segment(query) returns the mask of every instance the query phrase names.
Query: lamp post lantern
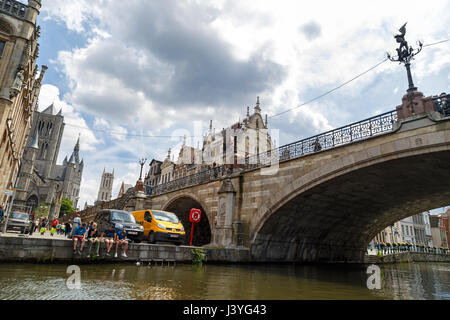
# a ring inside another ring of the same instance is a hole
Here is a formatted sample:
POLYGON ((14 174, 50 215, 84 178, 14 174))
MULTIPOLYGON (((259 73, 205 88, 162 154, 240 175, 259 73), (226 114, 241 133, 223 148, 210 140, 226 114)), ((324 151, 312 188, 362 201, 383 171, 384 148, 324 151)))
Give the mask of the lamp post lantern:
POLYGON ((407 92, 410 93, 418 90, 415 86, 414 86, 411 73, 410 62, 414 57, 416 55, 422 50, 423 46, 422 42, 418 41, 419 48, 414 50, 411 45, 410 47, 405 39, 406 28, 406 22, 399 30, 400 34, 393 36, 399 44, 399 48, 396 49, 397 53, 397 57, 392 57, 388 52, 387 55, 388 59, 394 62, 399 62, 404 64, 407 71, 408 83, 408 87, 407 92))
POLYGON ((142 180, 142 175, 143 167, 147 160, 146 158, 142 158, 138 161, 141 167, 139 180, 142 180))

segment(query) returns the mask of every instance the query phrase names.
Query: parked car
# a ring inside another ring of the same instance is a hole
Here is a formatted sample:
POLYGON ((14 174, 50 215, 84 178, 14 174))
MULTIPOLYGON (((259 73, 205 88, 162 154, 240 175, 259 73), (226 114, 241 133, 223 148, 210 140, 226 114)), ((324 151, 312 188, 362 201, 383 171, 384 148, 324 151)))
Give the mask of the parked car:
POLYGON ((183 225, 174 213, 165 211, 147 209, 149 210, 136 211, 132 212, 137 222, 141 224, 144 228, 144 235, 149 243, 154 243, 158 241, 165 242, 173 242, 179 245, 185 243, 185 231, 183 225))
POLYGON ((31 223, 29 214, 25 212, 13 211, 9 217, 7 226, 6 230, 17 230, 24 234, 29 232, 30 224, 31 223))
POLYGON ((103 232, 111 226, 117 230, 122 229, 126 230, 128 234, 128 239, 138 243, 144 239, 144 229, 141 225, 137 223, 134 216, 130 212, 122 210, 110 209, 104 209, 97 213, 94 220, 97 224, 97 228, 101 234, 103 232))

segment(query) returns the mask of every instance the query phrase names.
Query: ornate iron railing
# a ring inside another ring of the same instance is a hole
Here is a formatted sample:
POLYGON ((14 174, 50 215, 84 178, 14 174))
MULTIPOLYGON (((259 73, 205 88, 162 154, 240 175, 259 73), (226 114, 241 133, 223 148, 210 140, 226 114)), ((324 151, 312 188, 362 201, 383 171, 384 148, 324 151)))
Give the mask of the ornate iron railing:
POLYGON ((212 167, 197 173, 193 174, 174 180, 168 182, 157 186, 151 187, 150 195, 156 195, 188 187, 212 181, 220 178, 232 172, 226 165, 221 165, 223 166, 212 167))
POLYGON ((23 20, 27 6, 24 4, 14 0, 0 0, 0 12, 3 12, 19 18, 23 20))
POLYGON ((345 126, 311 137, 271 150, 267 152, 250 157, 246 159, 246 168, 253 169, 264 166, 297 158, 316 152, 340 146, 362 140, 385 133, 391 132, 393 128, 393 123, 397 121, 397 114, 395 110, 345 126))
MULTIPOLYGON (((251 157, 247 157, 244 164, 238 164, 237 169, 241 171, 253 170, 258 168, 301 157, 316 152, 340 146, 383 134, 391 132, 393 128, 393 124, 397 121, 397 112, 394 110, 339 128, 283 146, 251 157)), ((228 174, 233 172, 231 164, 218 167, 212 168, 181 178, 153 187, 151 191, 151 195, 156 195, 177 190, 191 186, 201 184, 218 179, 228 174)))
POLYGON ((441 113, 444 117, 450 117, 450 94, 446 94, 444 93, 439 96, 435 97, 432 98, 432 99, 435 105, 436 110, 441 113))

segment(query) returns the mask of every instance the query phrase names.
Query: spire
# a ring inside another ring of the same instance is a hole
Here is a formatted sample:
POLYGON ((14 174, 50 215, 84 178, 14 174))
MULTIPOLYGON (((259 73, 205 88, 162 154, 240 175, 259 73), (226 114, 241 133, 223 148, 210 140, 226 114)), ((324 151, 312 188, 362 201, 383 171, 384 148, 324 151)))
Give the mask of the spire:
POLYGON ((261 110, 260 106, 259 95, 257 98, 256 104, 254 109, 255 111, 255 113, 260 114, 261 110))
MULTIPOLYGON (((79 158, 80 142, 80 132, 72 154, 71 159, 73 158, 74 159, 75 163, 79 163, 79 158)), ((70 159, 69 162, 71 162, 70 159)))
POLYGON ((183 138, 183 146, 187 145, 186 144, 186 133, 183 138))
POLYGON ((171 151, 170 147, 168 150, 168 154, 167 159, 171 160, 170 159, 171 151))
POLYGON ((77 151, 77 153, 80 149, 80 134, 79 132, 78 138, 76 144, 74 148, 74 151, 77 151))
POLYGON ((71 164, 75 164, 74 155, 72 154, 69 160, 70 165, 71 164))
POLYGON ((57 114, 58 116, 62 116, 62 107, 57 114))
POLYGON ((265 126, 267 129, 268 125, 268 116, 266 113, 265 118, 265 126))
POLYGON ((247 106, 247 115, 246 113, 247 119, 250 115, 249 110, 249 106, 247 106))
POLYGON ((38 141, 39 139, 37 127, 36 127, 34 135, 32 141, 30 142, 29 147, 32 148, 39 149, 38 141))
POLYGON ((63 164, 67 164, 68 158, 67 160, 67 155, 66 155, 63 161, 63 164))

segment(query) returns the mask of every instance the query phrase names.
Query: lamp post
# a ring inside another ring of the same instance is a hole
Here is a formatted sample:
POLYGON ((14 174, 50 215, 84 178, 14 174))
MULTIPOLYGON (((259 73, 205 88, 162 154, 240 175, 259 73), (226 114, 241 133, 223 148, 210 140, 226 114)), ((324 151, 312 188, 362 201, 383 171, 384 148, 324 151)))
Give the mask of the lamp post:
POLYGON ((414 57, 416 55, 422 50, 423 46, 422 42, 418 41, 419 48, 415 49, 408 45, 407 41, 405 40, 406 28, 406 22, 399 30, 400 34, 394 36, 396 42, 400 44, 398 49, 396 49, 397 53, 397 57, 392 57, 388 52, 387 55, 388 59, 394 62, 399 62, 404 64, 407 71, 408 85, 407 93, 410 93, 418 90, 417 89, 413 83, 410 66, 410 62, 414 57))
POLYGON ((140 171, 140 175, 139 179, 141 182, 142 178, 142 175, 143 167, 147 160, 146 158, 142 158, 138 161, 141 167, 140 171))

